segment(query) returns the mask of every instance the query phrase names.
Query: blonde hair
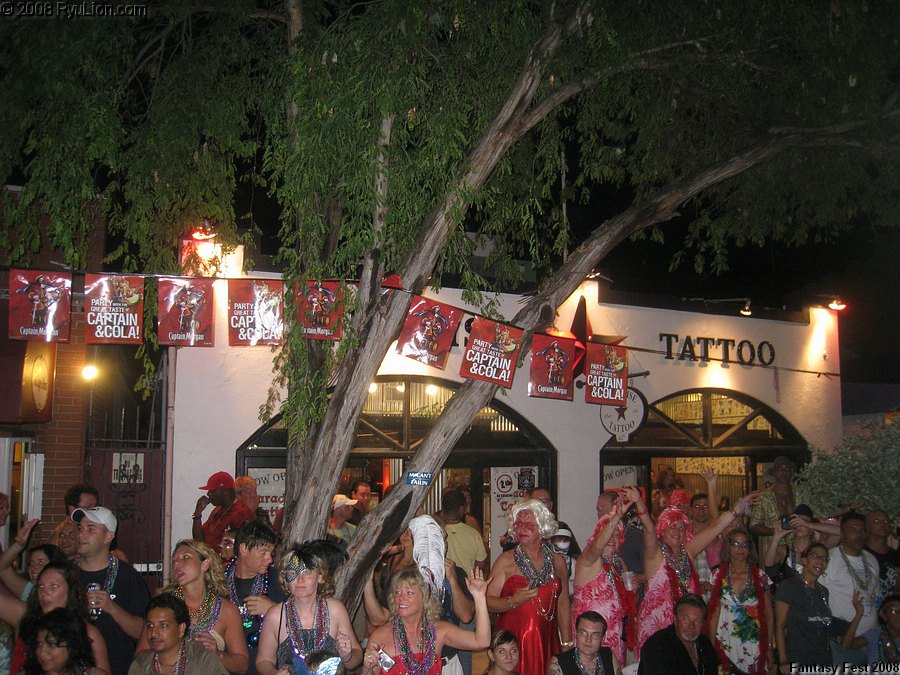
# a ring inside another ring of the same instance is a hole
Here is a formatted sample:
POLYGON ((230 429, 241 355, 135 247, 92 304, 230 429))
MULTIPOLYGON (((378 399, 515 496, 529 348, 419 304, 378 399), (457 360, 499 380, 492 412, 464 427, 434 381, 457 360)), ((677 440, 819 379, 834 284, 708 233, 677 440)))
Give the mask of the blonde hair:
MULTIPOLYGON (((173 550, 173 555, 178 548, 185 547, 192 549, 198 556, 201 562, 208 561, 209 565, 203 576, 205 590, 209 591, 218 596, 227 599, 229 598, 221 557, 205 543, 192 539, 184 539, 177 542, 173 550)), ((160 593, 170 593, 180 586, 177 582, 172 582, 160 590, 160 593)))
POLYGON ((413 565, 401 569, 394 573, 390 580, 388 599, 389 610, 392 618, 397 618, 396 591, 402 586, 409 586, 420 590, 422 594, 425 617, 433 623, 440 618, 441 606, 439 599, 433 595, 431 589, 426 583, 417 567, 413 565))

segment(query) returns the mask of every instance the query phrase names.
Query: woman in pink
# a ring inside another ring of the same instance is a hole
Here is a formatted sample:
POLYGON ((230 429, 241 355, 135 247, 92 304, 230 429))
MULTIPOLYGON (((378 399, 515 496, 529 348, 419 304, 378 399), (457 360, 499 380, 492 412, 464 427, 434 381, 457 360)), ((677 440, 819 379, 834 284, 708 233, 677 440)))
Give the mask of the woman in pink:
POLYGON ((640 659, 640 652, 645 641, 656 632, 673 624, 674 620, 674 603, 683 595, 690 593, 699 594, 699 582, 691 560, 742 514, 749 512, 752 495, 748 495, 739 501, 734 509, 720 516, 716 521, 692 538, 686 536, 689 520, 685 514, 675 508, 667 508, 661 513, 657 526, 653 522, 646 509, 636 511, 644 528, 644 552, 647 587, 638 615, 636 659, 640 659))
POLYGON ((592 536, 576 562, 572 612, 573 620, 590 609, 597 612, 608 622, 603 645, 611 649, 619 663, 625 663, 626 647, 634 647, 633 623, 637 611, 634 587, 624 582, 624 574, 628 571, 618 552, 624 536, 624 527, 621 521, 624 514, 636 501, 640 503, 640 495, 635 488, 624 488, 613 510, 600 519, 592 536))

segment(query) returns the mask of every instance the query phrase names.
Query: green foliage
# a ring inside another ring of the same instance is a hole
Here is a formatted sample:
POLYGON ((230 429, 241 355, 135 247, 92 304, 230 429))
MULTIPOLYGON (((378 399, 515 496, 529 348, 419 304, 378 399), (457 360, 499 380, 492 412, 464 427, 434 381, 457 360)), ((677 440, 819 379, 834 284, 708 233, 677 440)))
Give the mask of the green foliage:
MULTIPOLYGON (((223 241, 237 243, 235 195, 242 179, 267 190, 280 204, 280 258, 288 283, 308 277, 354 278, 369 255, 388 273, 402 269, 428 216, 456 196, 449 232, 435 272, 457 274, 471 299, 489 287, 483 272, 471 266, 472 236, 495 243, 487 265, 505 285, 522 279, 521 259, 527 259, 545 279, 578 241, 567 215, 570 207, 599 203, 594 226, 620 209, 623 193, 637 200, 741 150, 772 127, 813 127, 874 118, 894 94, 898 55, 896 11, 892 4, 859 0, 801 3, 700 0, 669 4, 646 0, 596 5, 586 28, 564 38, 553 53, 531 53, 550 27, 567 21, 576 1, 383 0, 369 3, 303 1, 302 30, 288 50, 286 2, 233 0, 199 6, 167 0, 153 5, 147 18, 86 21, 7 21, 0 24, 0 168, 4 181, 23 181, 24 191, 5 215, 0 241, 13 262, 24 262, 40 244, 38 221, 45 216, 49 243, 62 248, 69 263, 82 267, 95 221, 105 221, 116 244, 107 260, 128 271, 171 272, 178 270, 176 241, 193 223, 204 218, 216 221, 223 241), (536 93, 525 114, 572 86, 580 90, 545 108, 527 133, 512 125, 492 140, 515 138, 485 185, 467 193, 461 185, 471 155, 531 57, 541 63, 536 93), (390 121, 390 139, 380 138, 385 121, 390 121), (379 209, 385 213, 384 227, 375 226, 379 209), (384 173, 386 190, 375 179, 384 173)), ((861 129, 847 147, 827 155, 814 148, 797 150, 697 196, 683 258, 697 268, 727 266, 727 249, 774 238, 793 243, 824 239, 859 223, 896 223, 899 185, 895 118, 861 129)), ((322 347, 291 342, 278 362, 291 378, 291 408, 312 423, 321 416, 327 372, 356 339, 350 335, 337 355, 322 347)))
POLYGON ((814 510, 819 513, 833 513, 850 504, 861 504, 862 510, 881 509, 888 513, 891 518, 900 518, 900 491, 896 488, 900 474, 900 427, 895 425, 885 426, 868 424, 855 433, 844 438, 841 444, 831 452, 815 452, 814 461, 799 473, 798 480, 804 481, 809 492, 814 510))

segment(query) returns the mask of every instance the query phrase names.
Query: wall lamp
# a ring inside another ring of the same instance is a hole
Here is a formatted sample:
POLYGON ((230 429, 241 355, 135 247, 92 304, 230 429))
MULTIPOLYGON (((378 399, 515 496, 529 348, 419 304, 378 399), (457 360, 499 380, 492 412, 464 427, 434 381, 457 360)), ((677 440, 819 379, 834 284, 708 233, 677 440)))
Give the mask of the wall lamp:
POLYGON ((743 316, 752 316, 751 303, 750 298, 746 299, 744 304, 739 313, 743 316))

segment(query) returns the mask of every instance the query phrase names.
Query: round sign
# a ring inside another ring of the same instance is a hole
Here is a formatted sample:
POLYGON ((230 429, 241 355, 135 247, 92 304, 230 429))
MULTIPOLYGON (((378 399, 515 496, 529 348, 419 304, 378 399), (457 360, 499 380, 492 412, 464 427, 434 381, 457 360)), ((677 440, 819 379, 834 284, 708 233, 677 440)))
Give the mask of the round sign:
POLYGON ((619 441, 627 441, 632 434, 642 426, 645 420, 647 405, 643 395, 636 389, 630 387, 627 389, 626 404, 618 406, 604 405, 600 407, 600 418, 603 428, 615 437, 619 441))

